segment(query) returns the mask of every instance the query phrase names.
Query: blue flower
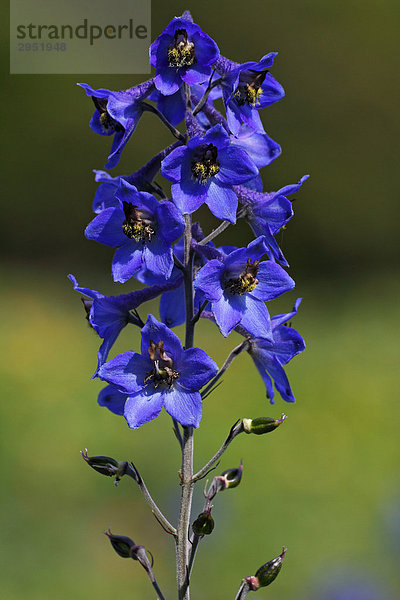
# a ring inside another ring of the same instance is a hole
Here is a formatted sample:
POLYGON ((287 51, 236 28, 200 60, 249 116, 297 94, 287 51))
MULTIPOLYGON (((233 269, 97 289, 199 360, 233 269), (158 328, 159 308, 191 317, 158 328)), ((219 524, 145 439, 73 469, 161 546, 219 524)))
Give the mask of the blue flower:
POLYGON ((218 372, 218 366, 202 349, 194 348, 184 350, 178 337, 167 327, 150 315, 142 331, 141 353, 126 352, 109 361, 100 368, 99 377, 111 384, 121 393, 128 395, 124 407, 124 415, 130 428, 137 428, 158 416, 163 406, 169 415, 182 425, 198 427, 201 419, 202 411, 202 402, 199 390, 218 372))
POLYGON ((118 164, 120 157, 122 151, 136 127, 143 112, 141 101, 145 99, 151 92, 154 88, 154 80, 150 80, 125 91, 111 91, 103 88, 95 90, 87 84, 83 83, 77 84, 85 89, 87 95, 92 98, 96 109, 90 122, 90 126, 93 131, 101 135, 109 136, 114 135, 112 146, 108 161, 106 165, 107 168, 113 168, 118 164))
POLYGON ((168 201, 158 202, 152 195, 145 192, 138 192, 136 188, 122 178, 119 187, 115 195, 119 202, 116 207, 106 208, 91 221, 85 231, 86 238, 117 248, 112 263, 112 272, 114 281, 124 283, 144 266, 155 275, 162 275, 165 279, 170 277, 173 266, 172 242, 182 235, 184 228, 184 223, 181 215, 172 203, 168 201))
POLYGON ((264 235, 275 259, 286 267, 288 264, 274 237, 280 230, 293 216, 292 202, 286 196, 297 192, 309 176, 306 175, 301 178, 297 184, 292 184, 284 187, 276 192, 264 193, 249 189, 244 186, 236 186, 235 190, 240 202, 245 206, 243 216, 250 226, 256 236, 264 235))
POLYGON ((129 323, 140 325, 140 322, 136 315, 131 312, 137 308, 143 303, 155 298, 164 292, 173 289, 180 283, 176 282, 169 282, 162 285, 149 287, 126 294, 115 296, 105 296, 99 292, 88 288, 81 287, 73 275, 67 276, 73 284, 75 291, 90 298, 91 300, 85 300, 84 305, 87 313, 87 317, 90 324, 103 341, 98 352, 98 363, 96 371, 93 377, 96 377, 100 366, 105 362, 112 347, 123 328, 129 323))
POLYGON ((267 70, 272 64, 277 53, 272 52, 266 55, 258 62, 248 62, 240 64, 234 63, 222 57, 217 61, 216 70, 221 76, 221 82, 229 127, 233 134, 238 135, 242 122, 259 132, 264 132, 258 110, 278 101, 285 96, 283 88, 270 74, 267 70))
POLYGON ((248 181, 258 175, 258 169, 245 151, 238 147, 231 144, 229 136, 221 125, 216 125, 207 131, 203 137, 196 136, 189 140, 187 145, 174 149, 163 161, 161 167, 161 174, 172 182, 171 190, 174 203, 182 213, 191 213, 197 210, 203 203, 207 204, 213 214, 218 218, 232 222, 236 222, 237 197, 232 187, 248 181))
POLYGON ((297 313, 298 308, 301 302, 301 298, 296 300, 293 310, 288 313, 275 316, 271 318, 273 340, 267 340, 256 336, 241 324, 234 330, 247 338, 250 334, 249 342, 250 346, 248 351, 254 362, 266 386, 266 394, 272 404, 274 404, 274 391, 272 381, 274 381, 275 387, 285 401, 290 402, 295 402, 295 398, 283 367, 296 355, 305 350, 305 344, 303 339, 300 334, 289 326, 287 324, 297 313))
POLYGON ((154 81, 157 89, 164 95, 171 95, 178 91, 183 82, 190 85, 202 83, 211 76, 211 66, 217 59, 219 55, 219 50, 216 44, 208 35, 204 33, 198 25, 183 18, 175 17, 168 25, 162 33, 152 44, 149 51, 150 63, 156 70, 154 81))
POLYGON ((186 107, 186 98, 184 88, 180 87, 173 95, 164 95, 156 89, 149 97, 149 99, 157 104, 157 108, 173 126, 175 126, 182 122, 185 117, 186 107))
POLYGON ((159 171, 161 166, 161 162, 172 150, 181 145, 181 142, 177 142, 167 147, 148 161, 148 163, 132 174, 119 176, 114 177, 102 170, 94 170, 95 176, 95 181, 101 184, 96 191, 92 206, 93 212, 98 213, 107 208, 118 206, 119 202, 115 195, 122 179, 135 186, 138 191, 143 191, 164 197, 162 190, 153 180, 159 171))
POLYGON ((260 236, 245 248, 236 249, 222 259, 212 259, 199 271, 195 279, 194 285, 211 304, 211 310, 222 335, 227 336, 239 323, 252 335, 272 340, 272 334, 270 318, 265 302, 273 299, 294 287, 294 282, 282 268, 273 261, 266 261, 260 262, 260 258, 266 253, 267 249, 264 237, 260 236))
POLYGON ((243 124, 240 128, 236 137, 234 136, 231 137, 231 143, 245 150, 255 164, 259 169, 268 165, 278 157, 281 153, 281 149, 280 145, 267 135, 263 129, 262 132, 257 132, 247 125, 243 124))

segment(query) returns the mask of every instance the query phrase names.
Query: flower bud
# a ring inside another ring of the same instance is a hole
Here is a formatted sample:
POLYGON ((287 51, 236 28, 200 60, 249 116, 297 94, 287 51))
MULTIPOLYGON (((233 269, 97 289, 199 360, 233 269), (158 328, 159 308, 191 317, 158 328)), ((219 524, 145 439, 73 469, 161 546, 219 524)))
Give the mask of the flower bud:
POLYGON ((242 477, 243 466, 243 462, 242 460, 238 468, 229 469, 225 471, 221 474, 221 478, 225 479, 225 489, 229 488, 233 488, 239 485, 242 477))
POLYGON ((127 558, 131 558, 131 549, 135 548, 135 544, 131 538, 123 536, 115 535, 111 533, 110 529, 104 532, 109 539, 114 549, 120 557, 127 558))
POLYGON ((104 475, 111 477, 115 476, 115 485, 117 486, 123 475, 127 475, 134 479, 139 483, 138 479, 138 475, 134 465, 124 461, 119 462, 110 457, 104 456, 97 456, 89 457, 87 453, 87 449, 85 449, 85 454, 82 450, 81 454, 86 463, 96 471, 104 475))
POLYGON ((199 514, 197 518, 192 525, 193 532, 198 536, 202 536, 211 534, 214 528, 214 521, 211 515, 211 510, 208 510, 199 514))
POLYGON ((276 578, 281 570, 282 564, 283 559, 286 553, 286 548, 283 548, 281 555, 271 560, 263 565, 259 568, 254 576, 248 577, 247 576, 246 581, 252 591, 256 591, 261 587, 269 586, 276 578))
POLYGON ((281 419, 275 419, 268 417, 259 417, 254 419, 250 419, 246 418, 242 420, 244 431, 249 434, 252 433, 259 435, 273 431, 278 427, 285 421, 287 417, 282 413, 281 419))

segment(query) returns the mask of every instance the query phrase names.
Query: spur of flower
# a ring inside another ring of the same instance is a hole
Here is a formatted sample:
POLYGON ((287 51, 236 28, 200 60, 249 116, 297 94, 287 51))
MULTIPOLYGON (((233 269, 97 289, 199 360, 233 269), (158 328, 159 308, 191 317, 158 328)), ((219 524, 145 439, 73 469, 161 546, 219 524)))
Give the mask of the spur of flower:
POLYGON ((235 331, 248 338, 249 346, 248 351, 265 384, 267 397, 273 405, 274 403, 274 390, 272 381, 283 399, 288 402, 295 402, 295 398, 283 367, 295 356, 305 350, 305 344, 303 339, 299 333, 291 327, 288 323, 297 313, 298 308, 301 302, 301 298, 296 300, 293 310, 291 312, 274 316, 271 320, 273 340, 271 341, 253 335, 241 324, 235 328, 235 331))
POLYGON ((236 219, 236 213, 238 201, 232 186, 244 183, 258 175, 258 169, 247 153, 242 148, 232 144, 228 132, 219 124, 208 130, 204 136, 195 136, 188 141, 187 145, 176 148, 163 160, 161 167, 161 174, 172 182, 171 191, 174 203, 182 213, 190 214, 197 210, 203 203, 207 204, 213 214, 218 218, 234 223, 236 219))
POLYGON ((185 83, 189 85, 199 84, 207 80, 211 74, 211 66, 217 59, 219 55, 219 50, 216 44, 208 35, 204 33, 198 25, 181 17, 175 17, 160 35, 152 44, 149 51, 150 63, 156 70, 156 74, 154 80, 156 88, 164 95, 173 95, 185 83))
POLYGON ((154 89, 154 83, 152 79, 148 81, 124 91, 111 91, 103 88, 95 90, 89 85, 84 83, 77 84, 85 90, 87 95, 92 98, 95 107, 95 111, 90 122, 91 129, 96 133, 106 136, 114 136, 111 150, 106 167, 109 168, 115 167, 118 163, 123 149, 134 131, 142 115, 143 110, 141 101, 145 99, 154 89))
POLYGON ((137 428, 158 416, 163 406, 169 415, 183 426, 199 427, 202 413, 202 402, 199 390, 217 373, 218 368, 215 362, 200 348, 191 348, 184 350, 179 337, 165 325, 157 321, 154 316, 149 315, 146 324, 142 329, 141 354, 133 352, 126 352, 105 363, 99 370, 99 378, 111 384, 121 393, 127 395, 124 407, 124 415, 130 428, 137 428))
POLYGON ((154 196, 145 192, 138 192, 136 187, 121 178, 120 185, 115 194, 118 204, 103 210, 90 222, 85 231, 86 237, 112 247, 117 248, 112 263, 112 272, 114 281, 124 283, 144 266, 154 274, 169 278, 174 264, 173 260, 172 243, 183 233, 184 227, 183 217, 171 201, 158 202, 154 196))
POLYGON ((209 301, 213 315, 222 335, 227 336, 239 323, 252 335, 273 341, 270 317, 265 302, 273 299, 294 287, 294 282, 284 269, 271 260, 265 261, 259 261, 268 249, 264 237, 260 236, 245 248, 235 249, 223 257, 210 260, 197 274, 194 284, 195 289, 201 292, 205 300, 209 301))

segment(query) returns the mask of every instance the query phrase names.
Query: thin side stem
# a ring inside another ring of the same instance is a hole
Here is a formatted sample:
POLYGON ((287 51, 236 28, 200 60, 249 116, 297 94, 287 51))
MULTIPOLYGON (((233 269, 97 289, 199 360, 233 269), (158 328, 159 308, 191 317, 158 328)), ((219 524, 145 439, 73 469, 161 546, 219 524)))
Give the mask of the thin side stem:
POLYGON ((214 239, 226 229, 231 223, 228 221, 223 221, 219 226, 208 235, 199 242, 199 245, 204 245, 210 241, 214 239))
POLYGON ((244 600, 244 599, 251 590, 250 591, 250 587, 246 581, 244 580, 241 585, 235 598, 235 600, 244 600))
POLYGON ((177 537, 177 531, 175 528, 168 520, 161 511, 153 499, 148 490, 141 476, 134 466, 136 476, 136 480, 142 493, 145 500, 150 507, 155 517, 160 524, 166 532, 171 534, 177 537))
POLYGON ((166 600, 165 597, 161 591, 159 586, 155 578, 154 577, 154 581, 152 581, 153 588, 154 588, 159 599, 160 600, 166 600))
POLYGON ((163 114, 155 107, 151 105, 146 102, 142 102, 142 107, 144 111, 150 112, 156 115, 161 121, 170 131, 172 135, 184 144, 186 144, 186 138, 184 134, 183 134, 169 122, 163 114))
POLYGON ((233 440, 238 435, 244 431, 243 424, 241 420, 233 425, 226 439, 220 448, 210 460, 206 464, 206 465, 201 469, 193 476, 192 481, 195 482, 201 479, 207 475, 211 468, 220 458, 226 450, 233 440))
POLYGON ((228 356, 225 362, 221 368, 215 376, 206 387, 202 390, 202 398, 204 398, 208 393, 215 385, 230 366, 236 357, 244 351, 248 349, 249 343, 246 338, 241 344, 234 348, 228 356))
POLYGON ((189 560, 188 571, 188 579, 190 579, 190 577, 192 570, 194 562, 198 547, 199 542, 201 538, 201 537, 195 534, 194 534, 191 547, 189 560))

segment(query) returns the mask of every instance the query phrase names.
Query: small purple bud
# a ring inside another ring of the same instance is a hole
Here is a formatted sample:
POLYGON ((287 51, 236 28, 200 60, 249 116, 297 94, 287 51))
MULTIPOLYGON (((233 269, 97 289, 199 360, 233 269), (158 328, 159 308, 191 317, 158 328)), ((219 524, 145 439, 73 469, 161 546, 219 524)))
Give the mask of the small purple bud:
POLYGON ((242 460, 238 468, 229 469, 223 472, 221 476, 225 481, 225 489, 237 487, 241 481, 243 468, 243 462, 242 460))
POLYGON ((286 415, 282 414, 281 419, 275 419, 268 417, 260 417, 253 419, 247 419, 249 418, 242 419, 243 427, 244 431, 248 434, 253 433, 257 435, 261 435, 265 433, 272 432, 283 423, 287 419, 286 415))
POLYGON ((115 485, 117 486, 121 478, 125 475, 129 476, 139 483, 137 471, 132 464, 125 461, 119 462, 110 457, 104 456, 97 456, 89 457, 87 453, 87 449, 85 449, 85 454, 82 450, 81 453, 82 457, 88 465, 92 467, 96 471, 106 476, 112 477, 115 476, 115 485))
POLYGON ((243 461, 241 461, 240 466, 236 468, 229 469, 225 471, 219 476, 214 477, 210 486, 207 492, 205 492, 205 496, 209 502, 214 498, 217 493, 226 489, 231 488, 237 487, 241 481, 243 468, 243 461))
POLYGON ((192 525, 193 532, 198 536, 202 536, 211 534, 214 528, 214 521, 211 515, 211 508, 204 512, 200 513, 192 525))
POLYGON ((119 556, 126 558, 131 558, 131 549, 135 547, 135 543, 129 537, 116 535, 112 534, 110 529, 104 532, 109 539, 112 546, 119 556))

